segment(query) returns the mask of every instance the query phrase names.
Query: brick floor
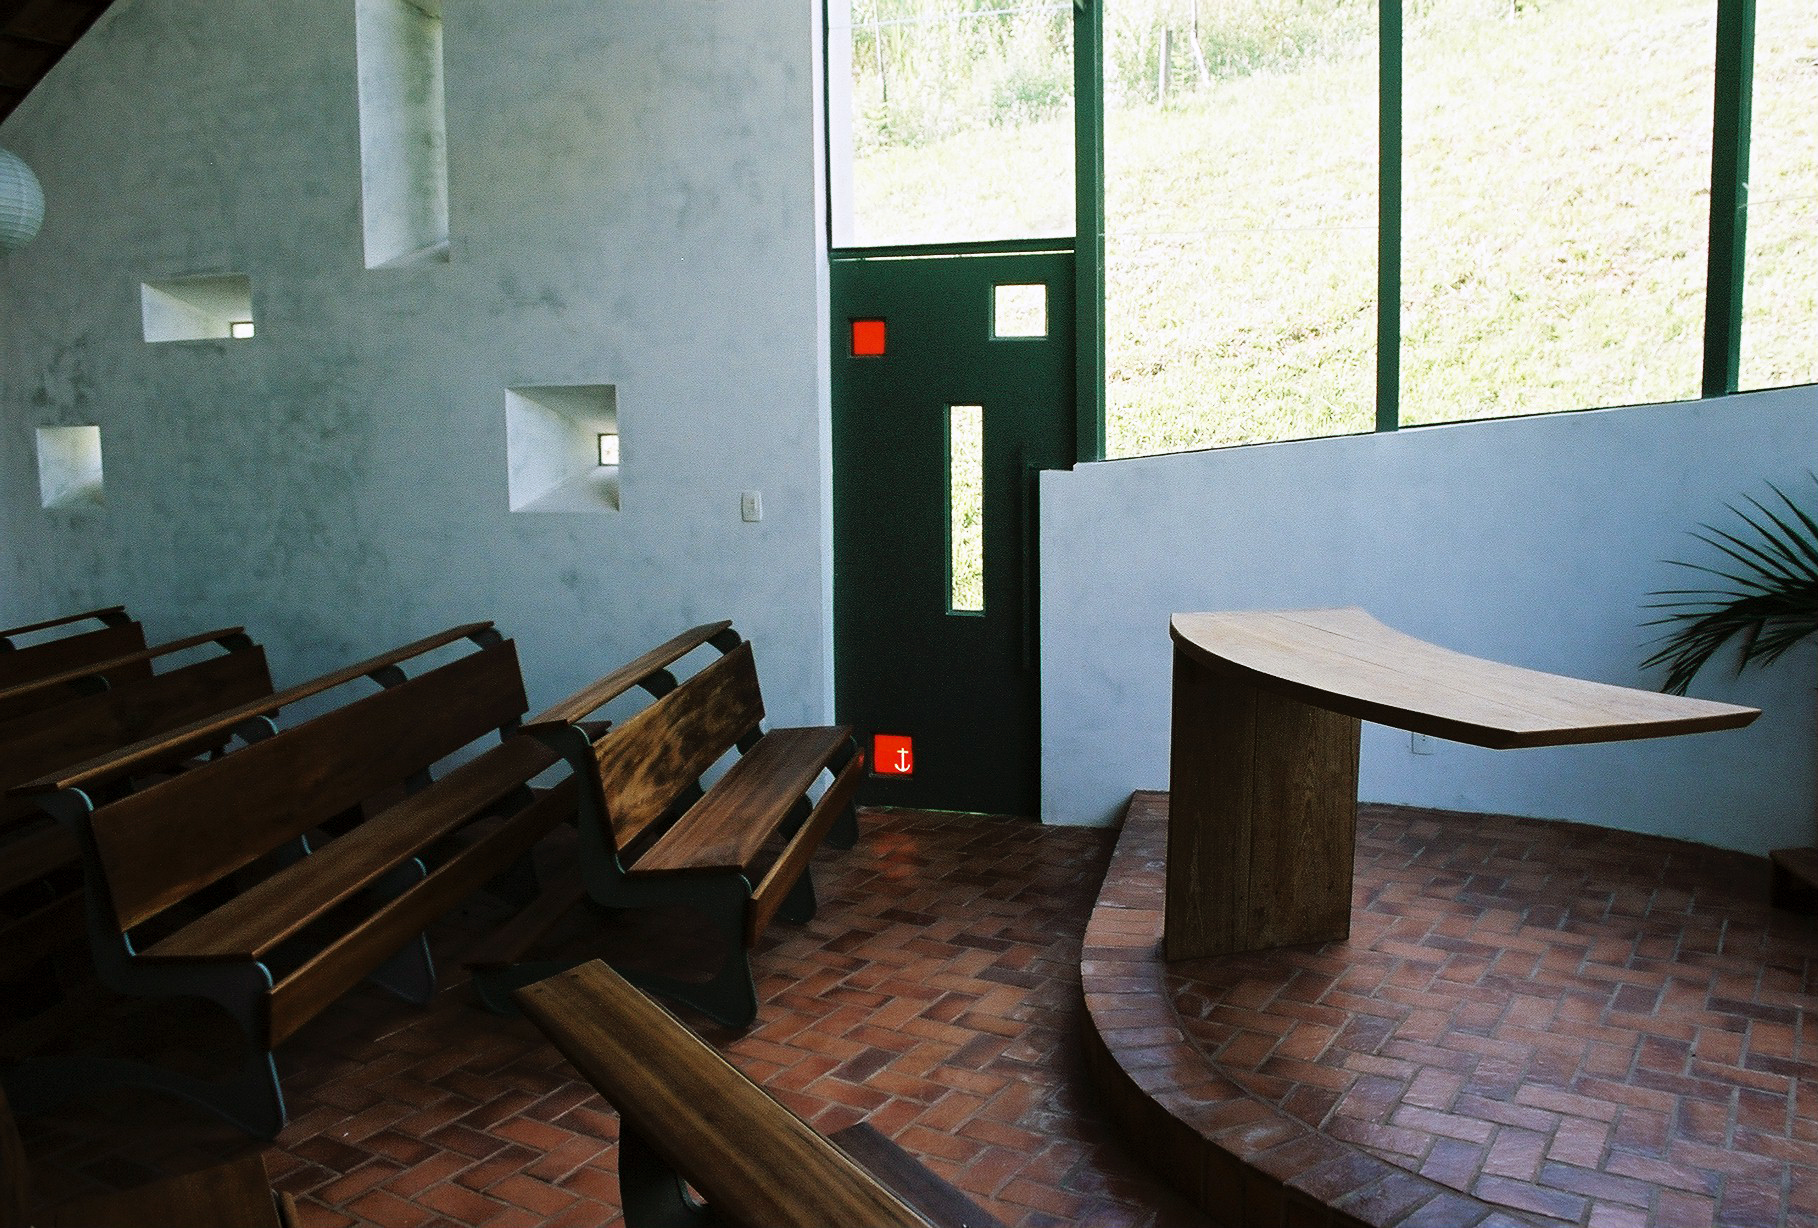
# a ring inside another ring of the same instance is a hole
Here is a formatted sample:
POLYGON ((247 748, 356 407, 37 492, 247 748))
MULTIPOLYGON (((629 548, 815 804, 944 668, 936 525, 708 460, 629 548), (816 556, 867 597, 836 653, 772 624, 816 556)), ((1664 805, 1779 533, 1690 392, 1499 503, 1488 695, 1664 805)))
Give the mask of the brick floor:
MULTIPOLYGON (((1206 1220, 1118 1145, 1085 1084, 1079 962, 1081 936, 1104 873, 1114 833, 894 810, 863 815, 859 848, 816 855, 822 911, 809 926, 772 925, 754 961, 763 1003, 757 1024, 741 1035, 703 1024, 702 1033, 780 1099, 826 1132, 865 1118, 1009 1224, 1190 1225, 1206 1220)), ((292 1122, 265 1155, 277 1184, 294 1193, 311 1228, 584 1225, 617 1222, 616 1118, 526 1022, 493 1017, 473 1005, 453 960, 442 960, 449 984, 426 1011, 362 989, 329 1010, 278 1053, 292 1122)), ((258 1147, 189 1106, 147 1093, 120 1093, 21 1121, 43 1203, 192 1168, 258 1147)), ((444 957, 503 909, 479 905, 431 936, 444 957)), ((667 938, 626 926, 610 937, 623 949, 667 938)))
POLYGON ((1352 935, 1348 941, 1165 965, 1158 960, 1167 799, 1150 793, 1135 798, 1084 947, 1084 986, 1112 1094, 1135 1087, 1120 1110, 1147 1132, 1188 1131, 1181 1186, 1213 1207, 1253 1195, 1275 1209, 1311 1193, 1330 1210, 1306 1222, 1384 1224, 1771 1225, 1818 1226, 1818 998, 1812 995, 1818 922, 1767 908, 1765 862, 1700 846, 1567 823, 1360 806, 1352 935), (1145 1102, 1163 1117, 1142 1121, 1145 1102))

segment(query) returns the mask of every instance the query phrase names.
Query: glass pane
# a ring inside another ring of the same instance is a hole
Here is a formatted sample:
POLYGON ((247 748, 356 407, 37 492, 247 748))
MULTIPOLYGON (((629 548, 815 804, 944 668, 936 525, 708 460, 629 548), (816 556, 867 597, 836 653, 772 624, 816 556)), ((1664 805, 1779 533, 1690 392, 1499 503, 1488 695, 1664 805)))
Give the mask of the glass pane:
POLYGON ((1688 398, 1699 396, 1707 251, 1716 4, 1713 0, 1458 0, 1454 3, 1409 5, 1405 39, 1402 423, 1408 424, 1688 398))
POLYGON ((983 436, 982 407, 975 405, 951 405, 948 442, 949 478, 950 612, 982 612, 984 608, 983 579, 983 436))
POLYGON ((1046 305, 1047 301, 1046 285, 1042 283, 1028 284, 1003 284, 994 287, 993 338, 1008 338, 1045 337, 1047 333, 1046 305))
POLYGON ((1373 429, 1377 221, 1377 6, 1374 0, 1105 0, 1107 455, 1120 456, 1313 435, 1373 429))
POLYGON ((943 243, 1071 236, 1074 232, 1072 0, 999 4, 990 0, 830 0, 828 51, 834 245, 840 247, 943 243))
POLYGON ((1738 386, 1760 388, 1818 381, 1818 227, 1818 11, 1809 0, 1757 0, 1747 251, 1738 386))

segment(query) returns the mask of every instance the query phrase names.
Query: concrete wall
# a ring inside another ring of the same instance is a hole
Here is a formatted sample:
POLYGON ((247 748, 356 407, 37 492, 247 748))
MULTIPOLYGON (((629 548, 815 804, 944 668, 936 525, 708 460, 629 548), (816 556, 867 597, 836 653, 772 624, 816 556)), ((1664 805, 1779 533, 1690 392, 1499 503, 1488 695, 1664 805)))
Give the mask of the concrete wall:
MULTIPOLYGON (((1100 463, 1042 477, 1043 819, 1056 823, 1106 822, 1134 789, 1167 787, 1170 613, 1187 610, 1363 605, 1388 625, 1458 651, 1608 682, 1652 687, 1659 677, 1641 675, 1648 592, 1683 585, 1687 574, 1661 560, 1704 557, 1686 530, 1727 517, 1722 505, 1775 484, 1810 493, 1818 389, 1801 388, 1694 403, 1597 411, 1100 463)), ((1571 819, 1756 851, 1814 840, 1815 651, 1809 643, 1770 669, 1738 677, 1715 662, 1695 681, 1694 694, 1763 707, 1764 715, 1748 730, 1593 747, 1499 753, 1441 742, 1430 755, 1412 755, 1407 733, 1366 725, 1360 791, 1364 799, 1571 819)))
POLYGON ((0 142, 26 158, 44 184, 48 213, 38 240, 0 265, 0 625, 113 601, 129 602, 157 637, 241 622, 269 646, 281 683, 454 622, 489 616, 518 638, 534 703, 547 702, 686 624, 728 615, 756 642, 774 719, 821 720, 830 707, 829 496, 818 18, 812 3, 613 0, 444 0, 442 14, 450 258, 368 271, 363 250, 355 0, 122 0, 0 128, 0 142), (623 432, 622 510, 580 514, 511 513, 507 505, 506 388, 613 383, 623 432), (227 273, 251 278, 254 339, 145 343, 140 283, 227 273), (99 424, 106 464, 104 507, 64 511, 39 506, 35 427, 99 424), (765 520, 741 522, 740 491, 762 490, 765 520))

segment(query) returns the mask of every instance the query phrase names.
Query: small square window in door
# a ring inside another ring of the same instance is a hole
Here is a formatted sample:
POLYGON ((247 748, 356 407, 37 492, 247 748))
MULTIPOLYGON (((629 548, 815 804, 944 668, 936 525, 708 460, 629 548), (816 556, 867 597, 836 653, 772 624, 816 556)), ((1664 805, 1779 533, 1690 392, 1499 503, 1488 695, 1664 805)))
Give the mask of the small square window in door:
POLYGON ((1047 337, 1047 288, 1045 283, 1022 283, 1018 284, 999 284, 994 287, 993 322, 992 339, 1041 338, 1047 337))
POLYGON ((851 353, 853 357, 882 356, 886 350, 886 322, 882 319, 853 319, 851 323, 851 353))

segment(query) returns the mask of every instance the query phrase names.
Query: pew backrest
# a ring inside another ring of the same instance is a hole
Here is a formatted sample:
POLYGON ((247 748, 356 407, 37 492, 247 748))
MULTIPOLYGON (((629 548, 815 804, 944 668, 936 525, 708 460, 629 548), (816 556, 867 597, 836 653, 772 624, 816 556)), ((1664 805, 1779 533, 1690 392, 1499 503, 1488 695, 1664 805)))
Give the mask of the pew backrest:
POLYGON ((493 730, 504 736, 513 731, 527 707, 514 644, 503 641, 333 710, 268 740, 254 743, 206 767, 117 800, 89 815, 87 828, 104 875, 109 907, 122 933, 372 797, 395 787, 493 730))
POLYGON ((620 852, 631 847, 693 789, 706 771, 735 746, 753 739, 765 714, 750 642, 742 642, 617 727, 598 743, 597 770, 613 839, 620 852))
MULTIPOLYGON (((273 690, 264 651, 241 636, 219 631, 200 638, 198 642, 236 640, 235 648, 149 677, 124 680, 101 691, 73 695, 57 705, 0 718, 0 790, 5 790, 51 771, 98 756, 227 709, 269 696, 273 690)), ((0 816, 14 817, 35 808, 27 799, 9 798, 0 801, 0 816)))
MULTIPOLYGON (((105 626, 99 629, 67 636, 0 653, 0 688, 9 688, 86 665, 122 657, 142 651, 147 647, 142 626, 135 620, 105 626)), ((151 673, 149 664, 141 663, 136 672, 139 677, 151 673)))
POLYGON ((456 626, 271 694, 159 733, 135 743, 53 771, 14 787, 14 795, 37 796, 78 788, 94 797, 121 781, 165 763, 215 747, 250 727, 271 730, 270 718, 280 710, 365 677, 386 685, 403 678, 401 664, 465 638, 484 648, 498 644, 501 638, 489 620, 456 626))

